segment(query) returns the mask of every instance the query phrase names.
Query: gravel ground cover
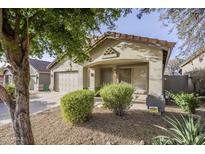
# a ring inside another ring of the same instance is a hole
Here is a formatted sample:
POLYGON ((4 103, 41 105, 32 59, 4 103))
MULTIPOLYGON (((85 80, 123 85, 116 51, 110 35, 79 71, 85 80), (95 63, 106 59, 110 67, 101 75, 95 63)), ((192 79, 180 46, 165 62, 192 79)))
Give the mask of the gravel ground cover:
MULTIPOLYGON (((91 120, 83 124, 75 125, 71 126, 70 124, 64 122, 61 116, 59 107, 53 108, 33 116, 31 118, 32 127, 36 144, 46 144, 50 145, 61 144, 65 145, 69 144, 83 144, 88 145, 95 144, 99 145, 106 144, 133 144, 150 144, 152 138, 158 135, 164 135, 163 131, 154 125, 159 125, 164 127, 168 127, 162 116, 140 110, 129 110, 124 117, 118 117, 108 110, 96 107, 93 112, 93 116, 91 120)), ((12 129, 11 124, 7 124, 0 127, 0 144, 15 144, 14 135, 12 129)), ((166 115, 173 115, 177 116, 182 113, 180 109, 174 105, 170 105, 166 107, 166 115)), ((201 117, 205 117, 205 112, 202 107, 202 109, 197 111, 197 115, 201 117)))

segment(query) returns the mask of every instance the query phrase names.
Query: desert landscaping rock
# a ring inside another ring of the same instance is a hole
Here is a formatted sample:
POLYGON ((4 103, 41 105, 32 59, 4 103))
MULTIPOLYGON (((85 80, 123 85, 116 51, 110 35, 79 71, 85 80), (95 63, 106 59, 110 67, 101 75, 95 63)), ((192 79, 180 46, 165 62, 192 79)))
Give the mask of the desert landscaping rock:
MULTIPOLYGON (((58 144, 74 145, 72 144, 99 145, 111 145, 122 144, 120 145, 129 144, 133 145, 136 144, 150 144, 152 138, 158 135, 165 135, 163 131, 155 126, 159 125, 163 127, 168 127, 167 123, 164 120, 161 116, 150 113, 146 111, 138 110, 129 110, 124 117, 119 117, 115 115, 111 112, 105 109, 99 108, 95 108, 93 112, 93 116, 91 120, 85 123, 71 126, 70 124, 64 122, 61 116, 59 107, 56 107, 43 112, 36 115, 31 116, 32 127, 36 144, 45 145, 58 144)), ((15 140, 11 124, 7 124, 0 127, 0 144, 15 144, 15 140)), ((178 115, 182 114, 179 109, 175 113, 176 109, 172 107, 167 109, 170 111, 165 114, 168 115, 173 114, 178 115)), ((204 117, 204 112, 199 114, 204 117)))

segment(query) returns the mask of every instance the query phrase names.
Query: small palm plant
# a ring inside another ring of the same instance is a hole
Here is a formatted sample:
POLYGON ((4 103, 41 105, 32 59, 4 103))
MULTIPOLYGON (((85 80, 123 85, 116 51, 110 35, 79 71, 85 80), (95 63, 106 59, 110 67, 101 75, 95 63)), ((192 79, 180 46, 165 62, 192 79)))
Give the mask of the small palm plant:
POLYGON ((153 137, 152 144, 157 145, 205 145, 205 123, 203 123, 198 117, 197 119, 189 115, 186 119, 185 117, 181 115, 181 117, 179 121, 175 116, 174 118, 166 117, 165 119, 172 127, 168 129, 167 129, 163 127, 157 126, 167 132, 171 136, 158 136, 154 138, 153 137))

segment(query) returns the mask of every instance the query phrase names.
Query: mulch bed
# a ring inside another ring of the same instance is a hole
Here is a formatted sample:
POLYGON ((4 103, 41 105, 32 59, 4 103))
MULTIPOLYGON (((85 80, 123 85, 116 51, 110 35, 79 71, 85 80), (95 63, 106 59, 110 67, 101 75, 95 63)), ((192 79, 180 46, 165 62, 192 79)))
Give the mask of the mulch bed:
MULTIPOLYGON (((163 131, 154 125, 159 125, 164 127, 168 127, 167 123, 164 120, 161 116, 150 113, 146 111, 136 110, 131 110, 123 117, 117 117, 111 112, 107 110, 100 108, 95 108, 94 111, 93 116, 91 120, 83 124, 71 126, 71 125, 63 121, 60 112, 59 107, 57 107, 32 116, 31 119, 32 127, 36 144, 59 144, 83 144, 87 145, 96 144, 100 145, 105 144, 150 144, 152 138, 158 135, 164 135, 163 131)), ((11 123, 0 127, 0 144, 15 144, 14 135, 12 130, 11 123)), ((168 108, 169 112, 165 114, 169 115, 172 114, 179 115, 180 112, 174 112, 177 110, 172 108, 168 108)))

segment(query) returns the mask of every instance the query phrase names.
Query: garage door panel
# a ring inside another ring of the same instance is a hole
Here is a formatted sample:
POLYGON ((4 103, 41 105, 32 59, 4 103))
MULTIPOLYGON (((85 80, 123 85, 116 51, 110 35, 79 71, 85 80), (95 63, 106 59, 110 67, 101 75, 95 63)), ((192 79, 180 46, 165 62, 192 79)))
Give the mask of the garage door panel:
POLYGON ((78 84, 78 72, 76 71, 74 72, 61 72, 55 73, 55 80, 54 78, 55 85, 55 89, 56 91, 65 92, 70 92, 78 89, 79 85, 78 84))

